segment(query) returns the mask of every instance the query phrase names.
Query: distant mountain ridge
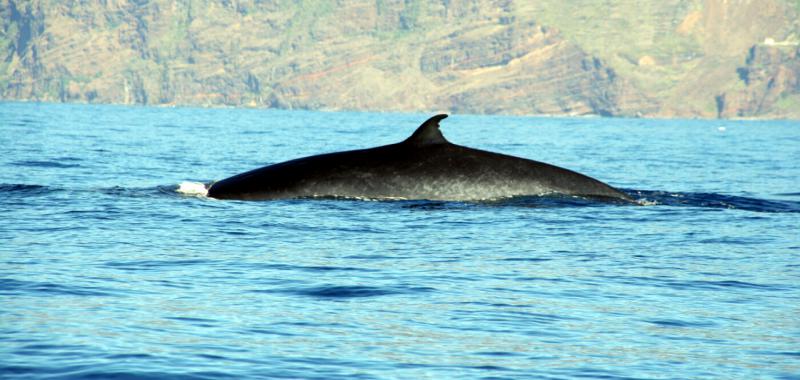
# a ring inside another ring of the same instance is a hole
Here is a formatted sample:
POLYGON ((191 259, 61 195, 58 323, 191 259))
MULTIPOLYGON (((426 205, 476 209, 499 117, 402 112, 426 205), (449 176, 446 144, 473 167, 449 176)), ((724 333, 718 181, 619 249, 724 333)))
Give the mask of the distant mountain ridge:
POLYGON ((0 36, 0 99, 68 102, 259 107, 349 110, 663 117, 800 118, 800 0, 719 0, 609 1, 417 0, 175 1, 118 0, 77 2, 0 0, 3 32, 0 36))

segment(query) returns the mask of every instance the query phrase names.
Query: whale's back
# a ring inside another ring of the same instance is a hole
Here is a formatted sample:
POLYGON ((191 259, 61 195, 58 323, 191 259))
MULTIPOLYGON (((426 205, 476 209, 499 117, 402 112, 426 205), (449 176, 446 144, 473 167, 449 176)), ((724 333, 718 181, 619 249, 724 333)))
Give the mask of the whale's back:
POLYGON ((216 183, 209 189, 209 196, 216 198, 259 199, 310 197, 342 197, 384 199, 477 200, 492 199, 523 195, 540 195, 552 193, 587 196, 620 198, 622 193, 601 182, 572 171, 536 161, 469 148, 448 143, 423 146, 411 146, 401 143, 376 148, 319 155, 285 162, 238 175, 216 183))
POLYGON ((448 115, 437 115, 426 121, 408 138, 400 143, 373 148, 325 154, 288 161, 247 172, 219 181, 210 187, 208 196, 222 199, 270 199, 308 197, 341 197, 387 199, 475 200, 493 199, 524 195, 540 195, 552 193, 606 198, 629 199, 626 195, 599 181, 578 173, 541 162, 455 145, 446 140, 439 129, 439 122, 448 115))

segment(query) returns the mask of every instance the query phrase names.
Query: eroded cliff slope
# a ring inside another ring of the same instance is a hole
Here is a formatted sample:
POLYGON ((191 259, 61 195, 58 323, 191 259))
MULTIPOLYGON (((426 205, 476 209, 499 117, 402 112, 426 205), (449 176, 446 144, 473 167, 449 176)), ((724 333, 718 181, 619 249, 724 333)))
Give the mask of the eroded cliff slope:
POLYGON ((396 111, 444 111, 476 113, 713 117, 800 117, 800 92, 798 88, 798 2, 786 0, 671 0, 647 2, 616 0, 601 3, 590 1, 437 0, 341 0, 265 1, 203 0, 169 1, 157 0, 33 1, 1 0, 2 32, 0 43, 0 99, 137 104, 258 106, 262 107, 396 111))

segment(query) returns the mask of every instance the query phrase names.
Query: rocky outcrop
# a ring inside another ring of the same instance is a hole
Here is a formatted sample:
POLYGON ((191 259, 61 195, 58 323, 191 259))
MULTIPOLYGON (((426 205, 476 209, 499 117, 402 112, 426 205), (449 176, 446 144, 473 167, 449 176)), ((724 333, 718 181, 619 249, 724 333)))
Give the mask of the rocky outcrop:
POLYGON ((718 112, 721 117, 755 117, 761 115, 766 115, 776 117, 789 117, 800 118, 800 48, 794 43, 787 43, 780 45, 773 43, 767 44, 761 44, 751 47, 743 66, 737 70, 743 88, 726 92, 717 97, 718 112))
POLYGON ((529 22, 502 26, 495 26, 486 31, 472 31, 452 35, 442 41, 426 48, 421 59, 421 71, 436 73, 444 85, 442 108, 463 112, 529 114, 567 114, 576 115, 593 114, 606 116, 628 114, 633 111, 624 108, 620 100, 625 92, 638 92, 598 58, 588 54, 575 45, 563 39, 557 31, 529 22))
MULTIPOLYGON (((0 71, 0 84, 5 88, 0 88, 0 94, 3 94, 2 98, 28 98, 38 93, 50 90, 51 84, 55 78, 48 77, 41 58, 41 45, 37 43, 45 31, 45 14, 41 4, 29 2, 6 2, 1 11, 3 22, 2 28, 5 36, 0 41, 0 57, 5 53, 4 61, 0 66, 6 72, 0 71), (14 67, 23 67, 27 70, 13 70, 14 67)), ((57 89, 61 91, 63 84, 59 83, 57 89)))
POLYGON ((626 94, 639 93, 599 59, 588 54, 562 38, 558 32, 530 22, 520 23, 511 22, 464 27, 442 38, 426 42, 403 58, 395 52, 360 57, 317 71, 291 76, 275 86, 270 98, 270 106, 300 108, 398 110, 447 110, 466 113, 605 115, 631 114, 636 111, 624 107, 621 100, 626 94))

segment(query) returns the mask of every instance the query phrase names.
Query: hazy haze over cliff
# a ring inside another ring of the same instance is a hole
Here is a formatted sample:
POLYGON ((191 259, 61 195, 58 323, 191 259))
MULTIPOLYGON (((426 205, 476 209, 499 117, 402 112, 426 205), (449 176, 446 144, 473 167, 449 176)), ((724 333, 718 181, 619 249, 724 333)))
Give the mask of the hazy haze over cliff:
POLYGON ((405 0, 275 1, 196 0, 22 1, 0 0, 2 31, 0 38, 0 99, 139 104, 255 106, 259 107, 393 111, 442 111, 476 113, 639 116, 800 118, 799 0, 529 1, 450 0, 432 1, 405 0))

